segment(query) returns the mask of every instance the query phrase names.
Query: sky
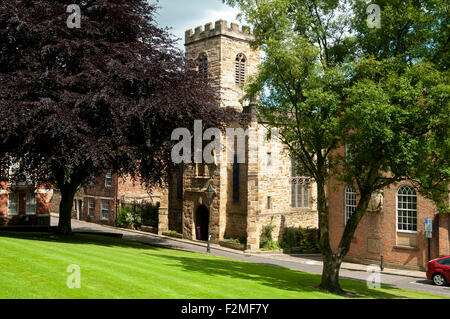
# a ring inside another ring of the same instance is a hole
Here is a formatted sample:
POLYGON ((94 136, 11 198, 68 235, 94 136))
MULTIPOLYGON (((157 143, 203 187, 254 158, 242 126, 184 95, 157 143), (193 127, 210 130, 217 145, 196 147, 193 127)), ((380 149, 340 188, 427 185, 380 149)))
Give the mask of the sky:
MULTIPOLYGON (((227 5, 223 4, 222 0, 158 0, 158 4, 160 8, 157 13, 156 18, 159 27, 168 27, 172 28, 171 33, 175 35, 175 37, 180 39, 178 47, 184 50, 184 39, 185 31, 189 29, 194 29, 198 26, 203 26, 211 21, 214 25, 215 21, 222 19, 227 21, 229 25, 232 22, 239 23, 236 18, 239 11, 238 10, 227 5)), ((150 0, 149 3, 155 3, 157 0, 150 0)))

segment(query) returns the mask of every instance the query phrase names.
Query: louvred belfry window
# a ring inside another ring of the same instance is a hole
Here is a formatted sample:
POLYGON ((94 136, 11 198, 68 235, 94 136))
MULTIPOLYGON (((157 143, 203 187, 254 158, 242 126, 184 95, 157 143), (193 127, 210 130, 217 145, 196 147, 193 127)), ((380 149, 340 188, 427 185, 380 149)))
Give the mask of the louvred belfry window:
POLYGON ((235 82, 238 86, 239 85, 245 84, 246 72, 246 58, 244 54, 241 53, 236 56, 236 60, 235 71, 236 71, 235 78, 235 82))

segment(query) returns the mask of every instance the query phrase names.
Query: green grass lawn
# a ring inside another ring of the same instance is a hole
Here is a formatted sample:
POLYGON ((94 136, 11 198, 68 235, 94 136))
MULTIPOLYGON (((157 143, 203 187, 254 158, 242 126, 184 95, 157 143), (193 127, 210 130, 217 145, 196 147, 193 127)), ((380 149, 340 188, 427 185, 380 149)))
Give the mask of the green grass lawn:
MULTIPOLYGON (((152 298, 196 298, 241 299, 342 298, 319 290, 320 276, 267 265, 256 264, 199 254, 160 248, 115 238, 80 234, 67 238, 49 234, 23 233, 0 233, 0 298, 124 298, 129 299, 152 298), (78 264, 81 269, 81 289, 69 289, 65 283, 70 274, 65 271, 70 264, 78 264)), ((357 295, 361 298, 431 298, 435 296, 387 287, 379 289, 368 289, 365 283, 351 280, 341 280, 344 289, 357 295)))

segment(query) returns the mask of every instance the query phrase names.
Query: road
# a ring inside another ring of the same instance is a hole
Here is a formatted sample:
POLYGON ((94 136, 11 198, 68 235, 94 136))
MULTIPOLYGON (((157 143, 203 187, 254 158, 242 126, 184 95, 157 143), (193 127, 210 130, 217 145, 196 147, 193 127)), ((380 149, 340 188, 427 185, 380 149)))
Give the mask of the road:
MULTIPOLYGON (((319 256, 291 255, 272 255, 250 254, 221 247, 216 245, 211 245, 211 255, 261 264, 266 264, 311 273, 318 274, 322 274, 322 264, 319 256)), ((206 244, 191 241, 175 239, 165 236, 160 236, 152 234, 98 225, 81 221, 72 220, 72 227, 74 232, 98 232, 121 233, 124 239, 167 248, 187 251, 206 254, 206 244)), ((427 280, 424 272, 412 271, 390 270, 386 270, 380 274, 381 284, 410 290, 433 294, 450 298, 450 286, 440 287, 433 285, 431 281, 427 280)), ((341 269, 340 274, 341 278, 353 279, 357 280, 366 281, 370 275, 367 271, 367 266, 355 264, 346 264, 346 269, 341 269)), ((57 225, 57 218, 52 216, 52 225, 57 225)))

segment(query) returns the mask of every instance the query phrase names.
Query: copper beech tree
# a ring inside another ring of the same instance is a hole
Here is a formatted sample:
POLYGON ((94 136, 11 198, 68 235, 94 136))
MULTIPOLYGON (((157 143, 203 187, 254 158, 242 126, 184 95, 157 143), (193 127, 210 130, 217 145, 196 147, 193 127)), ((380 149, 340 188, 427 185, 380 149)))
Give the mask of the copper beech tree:
POLYGON ((195 119, 202 119, 205 126, 220 127, 231 113, 219 107, 215 93, 186 63, 168 31, 157 26, 153 17, 157 8, 144 0, 50 1, 7 0, 0 3, 0 156, 3 170, 14 162, 19 164, 18 174, 25 174, 33 180, 50 182, 61 191, 62 199, 60 205, 59 232, 66 234, 71 233, 71 212, 74 194, 92 175, 99 175, 108 168, 120 175, 129 174, 140 179, 148 186, 163 182, 167 171, 171 165, 171 132, 178 127, 192 127, 195 119), (72 3, 79 5, 81 16, 79 27, 69 27, 67 8, 72 3))

